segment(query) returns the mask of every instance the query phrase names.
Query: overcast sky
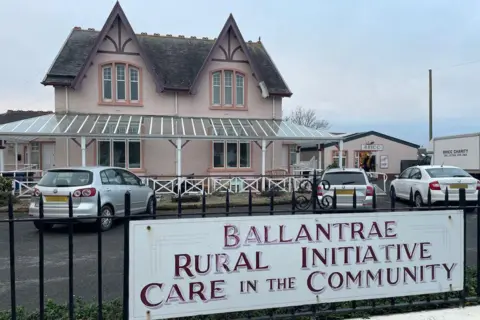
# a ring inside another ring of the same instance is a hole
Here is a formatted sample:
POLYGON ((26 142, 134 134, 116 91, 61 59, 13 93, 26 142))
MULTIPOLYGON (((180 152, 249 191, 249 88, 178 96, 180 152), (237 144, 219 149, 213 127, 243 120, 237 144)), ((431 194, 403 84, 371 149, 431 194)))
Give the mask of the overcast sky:
MULTIPOLYGON (((205 0, 164 1, 160 0, 122 0, 121 4, 135 32, 156 33, 216 38, 229 14, 233 13, 245 40, 256 40, 260 37, 293 92, 293 97, 284 99, 285 112, 298 105, 315 109, 319 117, 329 120, 334 131, 352 132, 374 130, 425 145, 428 140, 428 69, 432 67, 434 78, 434 136, 479 131, 476 124, 480 111, 480 0, 449 1, 443 0, 316 0, 245 0, 241 1, 205 0)), ((3 75, 0 79, 0 109, 36 109, 53 110, 53 89, 39 84, 73 26, 101 29, 115 2, 110 0, 61 1, 57 0, 3 1, 0 11, 0 62, 3 75)))

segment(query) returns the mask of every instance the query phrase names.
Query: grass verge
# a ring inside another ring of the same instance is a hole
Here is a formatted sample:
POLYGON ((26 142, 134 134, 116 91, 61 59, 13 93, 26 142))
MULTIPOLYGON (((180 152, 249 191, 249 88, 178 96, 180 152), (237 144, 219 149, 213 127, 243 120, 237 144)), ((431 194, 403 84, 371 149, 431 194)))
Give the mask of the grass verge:
MULTIPOLYGON (((249 205, 248 194, 230 195, 229 204, 230 208, 235 207, 245 207, 249 205)), ((206 196, 206 208, 224 208, 226 205, 226 196, 206 196)), ((178 203, 170 201, 169 198, 157 201, 157 210, 164 211, 178 210, 178 203)), ((252 206, 266 206, 270 204, 270 198, 256 195, 252 195, 252 206)), ((20 201, 14 204, 14 213, 28 213, 29 201, 20 201)), ((291 194, 282 195, 274 197, 274 205, 278 205, 291 204, 291 194)), ((202 201, 198 202, 185 202, 181 203, 182 209, 202 209, 202 201)), ((8 213, 8 206, 0 206, 0 213, 8 213)))

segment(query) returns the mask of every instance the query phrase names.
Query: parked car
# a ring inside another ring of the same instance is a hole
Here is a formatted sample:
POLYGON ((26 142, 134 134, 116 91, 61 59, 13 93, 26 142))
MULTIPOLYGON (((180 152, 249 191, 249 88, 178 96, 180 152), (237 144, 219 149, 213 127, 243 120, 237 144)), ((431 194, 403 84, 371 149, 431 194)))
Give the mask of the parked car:
MULTIPOLYGON (((48 170, 35 187, 29 207, 29 216, 39 217, 39 210, 40 196, 43 196, 44 210, 44 218, 65 218, 69 216, 69 194, 72 194, 73 214, 74 218, 97 216, 97 208, 98 194, 100 194, 102 216, 110 217, 125 215, 125 194, 128 190, 131 195, 131 214, 146 213, 153 213, 155 202, 154 191, 143 183, 141 179, 129 171, 122 168, 110 167, 73 167, 69 168, 57 168, 48 170)), ((101 231, 109 230, 113 224, 113 218, 102 218, 101 231)), ((66 220, 53 221, 43 225, 45 229, 51 229, 54 224, 67 223, 66 220)), ((93 223, 97 219, 80 219, 75 222, 93 223)), ((34 225, 38 229, 40 225, 38 221, 34 221, 34 225)))
POLYGON ((480 188, 480 182, 463 169, 453 166, 429 165, 420 165, 408 168, 405 170, 391 182, 390 193, 392 198, 408 200, 412 190, 414 202, 416 207, 424 206, 428 201, 428 189, 431 193, 431 204, 433 205, 444 202, 446 189, 448 188, 448 200, 454 202, 459 202, 459 189, 465 188, 466 192, 467 205, 474 205, 477 200, 478 191, 480 188))
POLYGON ((374 185, 371 184, 367 175, 363 169, 353 168, 349 168, 337 169, 327 169, 323 174, 321 180, 327 180, 330 184, 330 189, 328 190, 320 183, 317 190, 317 195, 320 202, 322 201, 324 197, 333 197, 334 191, 336 189, 337 203, 337 208, 353 208, 353 196, 355 190, 356 196, 356 204, 357 208, 371 208, 374 194, 374 185))

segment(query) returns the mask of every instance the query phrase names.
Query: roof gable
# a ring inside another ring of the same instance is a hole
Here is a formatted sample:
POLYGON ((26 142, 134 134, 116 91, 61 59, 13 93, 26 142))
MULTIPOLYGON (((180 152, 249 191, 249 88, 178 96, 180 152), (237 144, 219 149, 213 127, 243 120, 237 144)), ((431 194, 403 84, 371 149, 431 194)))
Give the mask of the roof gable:
POLYGON ((194 86, 201 74, 208 64, 212 59, 213 54, 219 47, 221 42, 225 37, 229 37, 229 31, 233 32, 233 34, 237 39, 239 43, 241 49, 244 53, 251 68, 253 72, 253 76, 258 80, 256 81, 262 82, 261 73, 259 72, 255 62, 252 58, 250 52, 247 47, 242 35, 234 18, 231 13, 225 24, 210 50, 207 56, 204 60, 202 65, 200 69, 197 73, 192 84, 191 83, 191 88, 194 86))
MULTIPOLYGON (((168 90, 183 91, 189 91, 205 64, 217 41, 208 38, 161 36, 157 34, 152 35, 140 34, 135 35, 118 2, 100 32, 92 29, 84 30, 77 28, 73 29, 41 84, 57 86, 75 86, 80 82, 88 68, 108 30, 107 25, 114 23, 116 18, 120 17, 126 26, 128 25, 144 60, 156 80, 158 91, 168 90)), ((276 95, 289 97, 293 95, 261 42, 246 42, 241 38, 243 45, 242 49, 250 58, 253 72, 258 73, 257 78, 264 82, 270 95, 276 95)), ((240 33, 231 15, 223 28, 227 30, 234 28, 240 33)))
POLYGON ((119 19, 124 26, 132 41, 139 49, 140 55, 144 61, 148 69, 151 73, 156 83, 157 91, 163 91, 163 82, 160 74, 156 73, 148 56, 142 49, 135 33, 118 1, 117 1, 105 23, 99 34, 97 35, 83 64, 79 70, 71 84, 74 89, 81 83, 92 61, 95 57, 103 41, 107 36, 114 23, 119 19))
MULTIPOLYGON (((414 148, 418 149, 420 146, 416 144, 400 139, 375 131, 368 131, 364 132, 360 132, 347 135, 343 140, 345 142, 353 141, 359 139, 372 135, 381 138, 388 140, 414 148)), ((330 142, 332 143, 328 143, 324 144, 324 148, 334 146, 338 143, 336 142, 330 142)), ((316 150, 316 147, 304 147, 306 148, 301 149, 307 151, 312 150, 316 150)))

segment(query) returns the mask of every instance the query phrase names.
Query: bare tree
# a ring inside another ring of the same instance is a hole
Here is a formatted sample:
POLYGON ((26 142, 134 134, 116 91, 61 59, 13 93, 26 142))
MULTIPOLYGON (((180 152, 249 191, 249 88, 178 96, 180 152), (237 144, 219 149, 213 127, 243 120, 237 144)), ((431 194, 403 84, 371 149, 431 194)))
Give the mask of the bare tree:
POLYGON ((306 109, 301 106, 297 106, 294 110, 291 111, 290 115, 286 116, 284 120, 290 121, 296 124, 320 130, 326 130, 330 128, 330 123, 326 120, 318 120, 315 111, 312 109, 306 109))

